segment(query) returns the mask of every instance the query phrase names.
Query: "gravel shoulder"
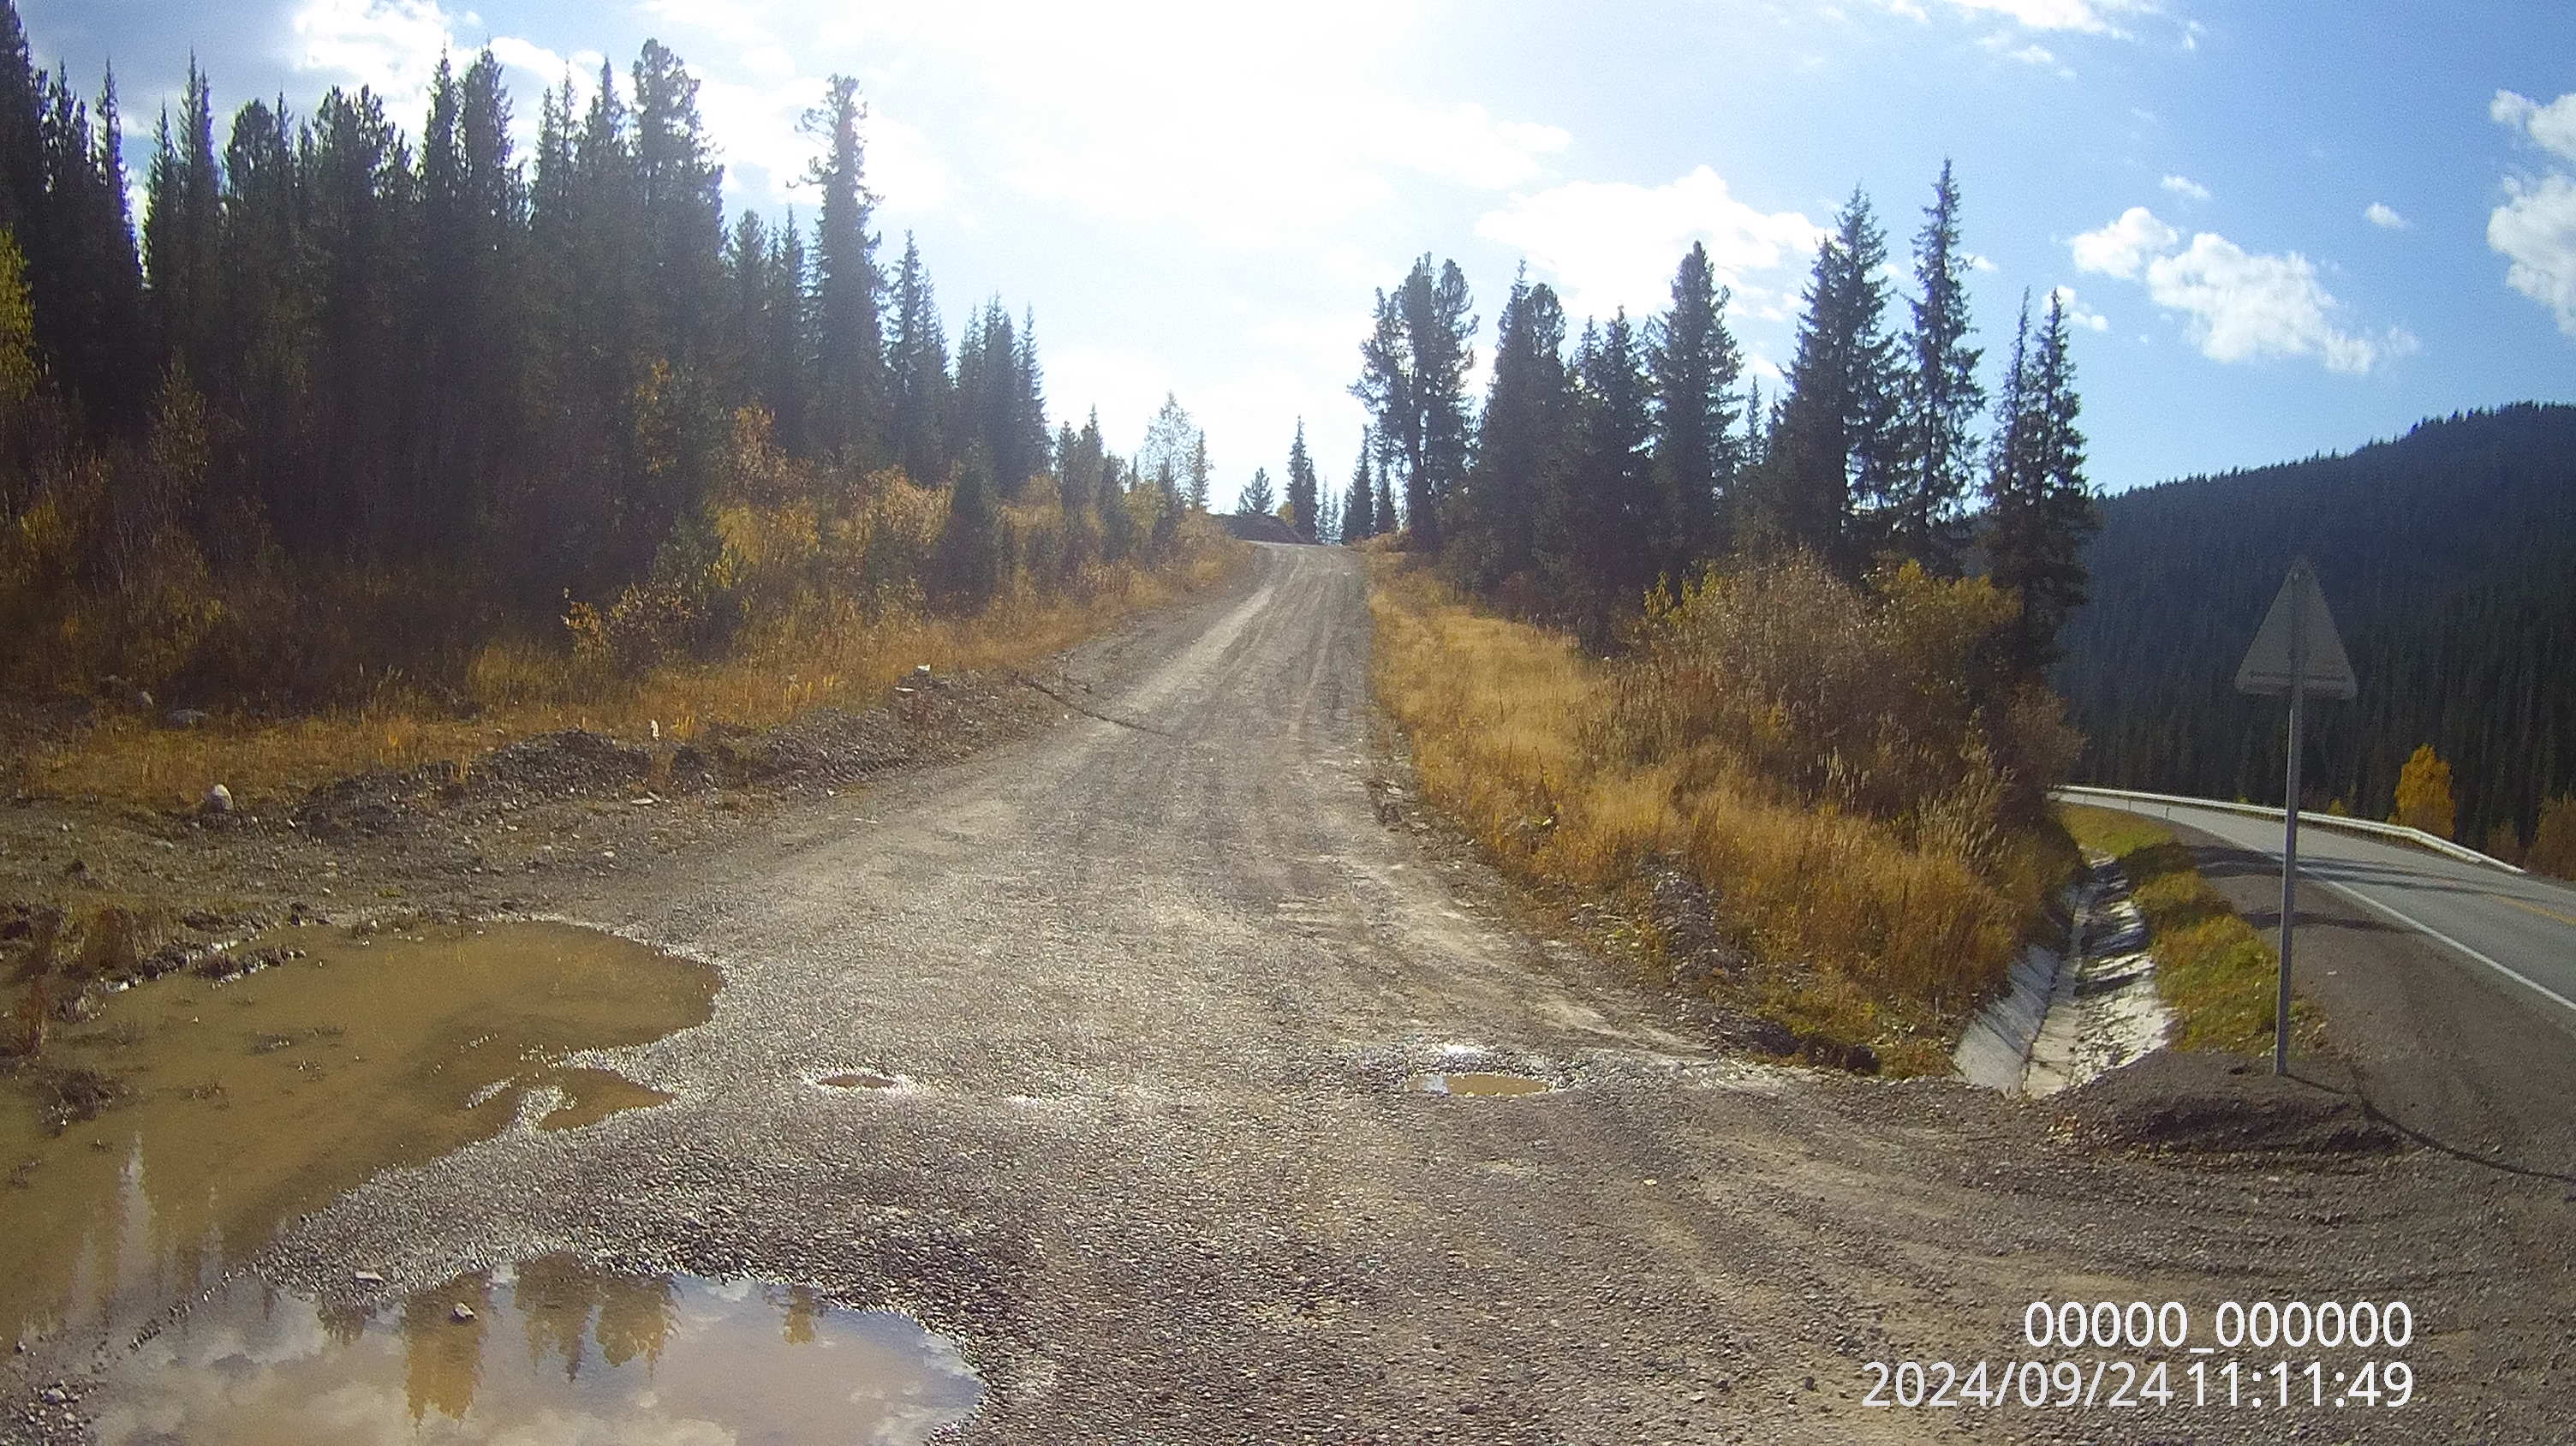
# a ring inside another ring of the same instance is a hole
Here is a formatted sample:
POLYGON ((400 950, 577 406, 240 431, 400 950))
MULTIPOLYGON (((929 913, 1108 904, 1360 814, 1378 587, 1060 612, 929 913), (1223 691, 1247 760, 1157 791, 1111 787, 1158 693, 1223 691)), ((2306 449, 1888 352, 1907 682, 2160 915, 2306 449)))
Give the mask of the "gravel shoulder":
MULTIPOLYGON (((2234 1085, 2223 1061, 2186 1061, 2033 1105, 1944 1082, 1890 1083, 1749 1061, 1667 984, 1550 938, 1481 864, 1383 804, 1391 771, 1367 705, 1365 576, 1337 549, 1266 546, 1242 587, 1072 653, 1040 689, 1000 684, 987 742, 947 762, 746 788, 721 775, 643 805, 596 794, 479 813, 468 792, 434 823, 204 846, 164 820, 47 835, 44 809, 0 810, 20 888, 78 848, 96 872, 156 883, 202 847, 258 861, 273 902, 339 864, 332 902, 566 915, 680 951, 724 972, 713 1021, 606 1061, 676 1100, 561 1134, 515 1130, 369 1184, 288 1228, 257 1268, 281 1284, 329 1296, 361 1265, 403 1290, 478 1264, 569 1250, 609 1266, 802 1281, 843 1303, 901 1308, 960 1340, 989 1389, 958 1441, 1917 1441, 2555 1440, 2569 1345, 2548 1307, 2569 1289, 2568 1184, 2426 1148, 2346 1149, 2330 1131, 2228 1136, 2187 1118, 2139 1133, 2094 1128, 2140 1101, 2205 1097, 2218 1119, 2307 1108, 2234 1085), (2398 1412, 1895 1410, 1863 1405, 1869 1360, 2019 1360, 2023 1306, 2061 1300, 2407 1299, 2418 1318, 2416 1403, 2398 1412), (1475 1100, 1405 1090, 1430 1068, 1517 1070, 1557 1084, 1549 1094, 1475 1100), (845 1068, 901 1075, 905 1089, 835 1093, 810 1081, 845 1068)), ((215 864, 189 887, 249 889, 215 864)), ((16 1392, 60 1363, 17 1362, 16 1392)))

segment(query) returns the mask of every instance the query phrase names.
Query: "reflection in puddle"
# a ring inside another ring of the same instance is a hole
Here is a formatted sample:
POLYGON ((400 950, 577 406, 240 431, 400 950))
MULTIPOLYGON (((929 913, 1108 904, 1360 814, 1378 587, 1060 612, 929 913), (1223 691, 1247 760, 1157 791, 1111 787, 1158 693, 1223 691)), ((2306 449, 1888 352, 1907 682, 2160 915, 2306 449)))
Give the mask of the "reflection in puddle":
POLYGON ((323 1307, 244 1278, 135 1350, 90 1399, 100 1446, 186 1441, 201 1446, 268 1446, 272 1443, 523 1442, 688 1446, 759 1442, 913 1443, 972 1412, 982 1387, 951 1342, 896 1314, 828 1309, 802 1287, 603 1273, 558 1256, 462 1278, 381 1309, 323 1307))
POLYGON ((98 1019, 57 1036, 41 1060, 44 1069, 115 1082, 124 1100, 49 1137, 25 1101, 0 1096, 0 1231, 10 1262, 0 1273, 0 1331, 15 1339, 139 1326, 266 1242, 280 1221, 322 1205, 388 1165, 423 1162, 502 1129, 531 1089, 563 1097, 541 1123, 566 1129, 666 1097, 604 1070, 565 1068, 559 1061, 576 1050, 642 1044, 711 1017, 716 972, 606 934, 560 925, 487 925, 353 939, 337 929, 305 928, 279 934, 307 956, 221 985, 177 975, 109 997, 98 1019))
POLYGON ((1545 1080, 1514 1074, 1483 1072, 1456 1072, 1416 1075, 1411 1082, 1413 1089, 1431 1093, 1470 1096, 1509 1096, 1548 1092, 1554 1087, 1545 1080))

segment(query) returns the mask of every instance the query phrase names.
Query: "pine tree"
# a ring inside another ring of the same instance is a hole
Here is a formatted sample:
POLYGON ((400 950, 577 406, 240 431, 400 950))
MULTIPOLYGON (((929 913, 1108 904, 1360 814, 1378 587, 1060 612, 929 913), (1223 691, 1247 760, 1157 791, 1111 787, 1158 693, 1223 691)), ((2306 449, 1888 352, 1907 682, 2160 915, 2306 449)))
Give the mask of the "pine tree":
POLYGON ((1300 417, 1289 454, 1286 498, 1290 527, 1309 542, 1317 538, 1319 480, 1306 445, 1303 425, 1300 417))
POLYGON ((1649 326, 1647 348, 1655 408, 1654 476, 1668 519, 1657 550, 1659 570, 1678 585, 1702 562, 1714 558, 1725 546, 1718 527, 1723 503, 1742 467, 1741 449, 1735 435, 1735 387, 1741 374, 1741 355, 1723 317, 1730 292, 1716 285, 1705 247, 1696 241, 1679 265, 1671 290, 1672 308, 1649 326))
POLYGON ((1206 513, 1209 504, 1212 475, 1204 430, 1197 430, 1194 434, 1190 459, 1187 470, 1188 482, 1188 503, 1193 512, 1206 513))
POLYGON ((273 510, 282 534, 314 553, 355 547, 371 555, 390 545, 409 518, 398 505, 393 440, 405 437, 402 415, 411 387, 404 352, 404 327, 416 263, 417 209, 411 157, 377 96, 363 88, 353 97, 335 89, 325 95, 305 136, 299 158, 305 251, 313 270, 315 437, 301 498, 273 510))
MULTIPOLYGON (((865 464, 879 443, 885 395, 878 301, 880 283, 874 259, 875 238, 868 230, 874 198, 865 188, 860 127, 867 114, 855 78, 836 74, 829 83, 824 104, 806 113, 805 128, 824 139, 827 153, 813 162, 807 179, 821 189, 822 201, 814 248, 817 341, 816 408, 812 421, 814 445, 825 453, 846 453, 865 464)), ((1015 489, 1019 479, 1007 477, 1007 458, 988 452, 987 460, 1003 490, 1015 489)))
POLYGON ((1985 485, 1987 550, 1991 580, 2019 596, 2021 606, 2011 634, 2007 663, 2025 678, 2040 679, 2057 656, 2057 635, 2066 620, 2088 597, 2085 545, 2098 525, 2094 494, 2084 475, 2084 439, 2076 423, 2080 411, 2061 302, 2053 295, 2034 349, 2025 299, 1994 420, 1985 485))
POLYGON ((1278 501, 1271 482, 1265 469, 1257 467, 1251 478, 1239 492, 1237 514, 1246 517, 1265 517, 1275 515, 1278 501))
POLYGON ((1946 160, 1923 226, 1915 238, 1915 278, 1920 295, 1911 302, 1912 327, 1905 339, 1902 377, 1893 427, 1897 463, 1885 477, 1885 491, 1873 500, 1878 515, 1872 531, 1898 553, 1943 574, 1955 573, 1963 540, 1958 511, 1973 481, 1974 419, 1986 402, 1976 374, 1982 351, 1965 343, 1971 331, 1966 294, 1966 257, 1959 247, 1958 193, 1946 160))
POLYGON ((1435 551, 1444 541, 1439 510, 1465 474, 1468 443, 1468 407, 1464 380, 1473 363, 1472 339, 1476 326, 1463 273, 1452 260, 1434 272, 1426 252, 1394 294, 1377 293, 1373 334, 1362 345, 1363 371, 1351 391, 1368 407, 1375 430, 1387 449, 1380 468, 1391 457, 1399 461, 1404 475, 1405 524, 1416 546, 1435 551))
POLYGON ((1885 284, 1878 274, 1885 260, 1885 242, 1865 196, 1857 190, 1837 217, 1836 232, 1822 241, 1807 290, 1787 396, 1751 518, 1763 547, 1805 547, 1852 576, 1867 563, 1865 541, 1854 526, 1855 501, 1883 493, 1892 464, 1889 423, 1895 398, 1894 344, 1884 331, 1885 284))

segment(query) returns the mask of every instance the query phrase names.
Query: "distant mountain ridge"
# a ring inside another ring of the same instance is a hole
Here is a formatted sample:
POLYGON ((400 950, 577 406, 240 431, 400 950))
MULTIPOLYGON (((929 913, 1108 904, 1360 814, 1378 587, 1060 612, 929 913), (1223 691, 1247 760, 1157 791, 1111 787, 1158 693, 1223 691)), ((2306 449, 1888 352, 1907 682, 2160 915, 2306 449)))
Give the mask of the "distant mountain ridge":
POLYGON ((2314 564, 2362 684, 2357 700, 2315 707, 2302 781, 2312 805, 2343 798, 2356 812, 2385 817, 2403 761, 2425 742, 2454 766, 2459 838, 2482 845, 2499 822, 2528 840, 2542 799, 2576 791, 2576 405, 2527 403, 2427 420, 2402 437, 2338 455, 2161 484, 2103 499, 2101 531, 2089 550, 2093 600, 2068 623, 2057 681, 2090 739, 2078 773, 2094 783, 2279 803, 2283 769, 2281 704, 2236 695, 2232 674, 2293 557, 2304 554, 2314 564))

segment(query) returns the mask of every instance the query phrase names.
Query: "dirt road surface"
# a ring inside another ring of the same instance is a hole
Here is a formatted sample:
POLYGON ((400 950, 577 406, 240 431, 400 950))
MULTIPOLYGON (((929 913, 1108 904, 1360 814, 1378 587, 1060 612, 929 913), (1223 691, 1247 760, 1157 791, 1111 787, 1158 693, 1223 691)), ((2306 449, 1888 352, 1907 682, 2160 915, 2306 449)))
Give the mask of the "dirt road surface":
POLYGON ((606 884, 568 913, 714 963, 725 977, 712 1022, 608 1061, 677 1100, 565 1133, 515 1129, 426 1166, 385 1175, 287 1230, 259 1269, 286 1286, 330 1294, 360 1265, 405 1289, 481 1264, 568 1250, 613 1267, 802 1281, 841 1303, 902 1308, 960 1340, 988 1389, 961 1442, 2528 1441, 2566 1439, 2569 1183, 2437 1152, 2258 1160, 2105 1152, 2053 1132, 2054 1110, 1939 1081, 1893 1084, 1730 1058, 1669 992, 1531 931, 1491 875, 1376 811, 1364 573, 1339 549, 1266 547, 1242 588, 1075 655, 1063 690, 1088 710, 1026 741, 780 815, 763 837, 606 884), (1907 1409, 1866 1406, 1867 1362, 2055 1359, 2021 1343, 2025 1304, 2066 1298, 2188 1302, 2203 1321, 2220 1300, 2407 1300, 2416 1317, 2414 1401, 2404 1408, 1907 1409), (1560 1088, 1513 1098, 1455 1098, 1405 1089, 1408 1076, 1434 1068, 1521 1071, 1560 1088), (901 1076, 896 1090, 824 1090, 812 1081, 852 1068, 901 1076))

